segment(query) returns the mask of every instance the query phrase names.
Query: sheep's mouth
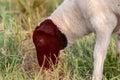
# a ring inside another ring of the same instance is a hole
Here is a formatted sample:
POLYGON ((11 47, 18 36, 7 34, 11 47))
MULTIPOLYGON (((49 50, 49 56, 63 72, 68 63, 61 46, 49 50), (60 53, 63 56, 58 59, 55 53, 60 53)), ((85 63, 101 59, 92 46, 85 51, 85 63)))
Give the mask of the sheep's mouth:
POLYGON ((46 51, 43 51, 42 49, 41 50, 37 50, 37 58, 38 58, 39 65, 42 67, 47 69, 52 68, 52 65, 56 66, 58 62, 59 51, 55 53, 55 52, 46 52, 46 51), (41 50, 42 50, 42 51, 41 50))

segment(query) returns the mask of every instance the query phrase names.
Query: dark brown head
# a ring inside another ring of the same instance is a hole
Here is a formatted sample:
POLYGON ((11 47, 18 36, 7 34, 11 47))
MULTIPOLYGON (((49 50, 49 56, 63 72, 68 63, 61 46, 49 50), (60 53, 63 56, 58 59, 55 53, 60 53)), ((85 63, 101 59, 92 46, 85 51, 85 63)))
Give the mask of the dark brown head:
POLYGON ((59 56, 59 52, 60 50, 65 48, 67 45, 67 40, 64 34, 62 33, 61 32, 57 27, 52 21, 53 20, 47 19, 46 20, 42 22, 39 26, 36 27, 33 33, 33 41, 35 45, 36 48, 38 61, 40 66, 44 66, 43 67, 48 69, 49 68, 51 67, 50 61, 55 65, 56 65, 58 56, 59 56))

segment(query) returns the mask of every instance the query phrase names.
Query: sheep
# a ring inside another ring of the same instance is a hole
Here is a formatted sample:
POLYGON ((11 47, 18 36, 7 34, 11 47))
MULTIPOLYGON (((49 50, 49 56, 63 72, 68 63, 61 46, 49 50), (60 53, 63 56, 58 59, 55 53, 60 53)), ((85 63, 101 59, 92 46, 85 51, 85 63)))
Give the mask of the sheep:
POLYGON ((33 41, 35 45, 36 48, 38 61, 40 66, 42 66, 47 69, 51 68, 50 67, 50 65, 49 61, 51 60, 56 67, 56 65, 58 61, 58 59, 57 59, 60 54, 59 52, 64 49, 68 47, 77 40, 91 33, 94 33, 96 37, 96 41, 94 49, 94 68, 93 73, 92 80, 102 80, 102 76, 104 63, 105 57, 106 59, 107 50, 110 40, 110 38, 112 34, 116 34, 118 35, 117 46, 118 55, 120 56, 120 0, 64 0, 62 4, 48 17, 43 20, 35 29, 33 33, 33 41))

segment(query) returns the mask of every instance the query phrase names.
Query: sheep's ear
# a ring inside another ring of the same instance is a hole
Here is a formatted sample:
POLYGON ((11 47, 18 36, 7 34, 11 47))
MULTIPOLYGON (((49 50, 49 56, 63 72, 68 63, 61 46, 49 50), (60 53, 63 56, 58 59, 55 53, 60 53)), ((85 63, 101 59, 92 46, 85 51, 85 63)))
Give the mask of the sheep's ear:
POLYGON ((41 31, 50 35, 54 36, 56 34, 56 30, 57 26, 51 21, 53 20, 47 19, 46 20, 41 23, 41 24, 36 27, 37 32, 38 31, 41 31))

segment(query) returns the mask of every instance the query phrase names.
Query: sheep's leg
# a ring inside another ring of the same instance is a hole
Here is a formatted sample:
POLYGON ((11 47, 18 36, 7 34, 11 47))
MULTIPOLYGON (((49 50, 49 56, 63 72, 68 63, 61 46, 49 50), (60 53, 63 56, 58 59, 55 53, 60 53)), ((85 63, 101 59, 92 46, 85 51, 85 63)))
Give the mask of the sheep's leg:
POLYGON ((102 76, 104 63, 105 57, 106 59, 107 50, 110 40, 111 33, 103 32, 105 33, 100 33, 96 34, 96 42, 94 52, 94 67, 93 76, 92 80, 102 80, 102 76))
POLYGON ((94 67, 93 76, 92 80, 102 80, 102 76, 104 63, 105 57, 106 59, 107 50, 110 40, 110 38, 115 27, 117 23, 117 21, 115 15, 111 13, 107 12, 107 13, 102 12, 99 14, 95 15, 92 17, 91 18, 91 23, 94 29, 95 29, 96 37, 96 42, 94 50, 94 67), (109 15, 111 16, 108 16, 109 15))

